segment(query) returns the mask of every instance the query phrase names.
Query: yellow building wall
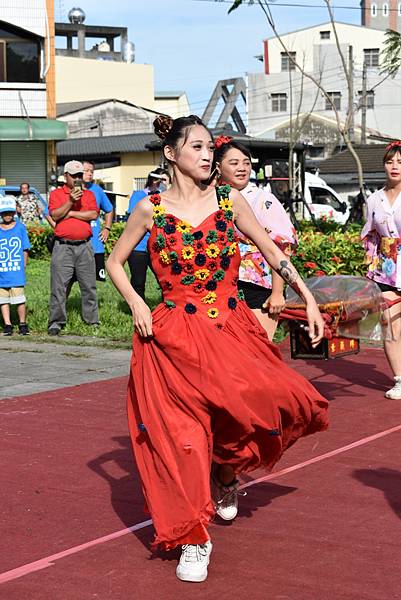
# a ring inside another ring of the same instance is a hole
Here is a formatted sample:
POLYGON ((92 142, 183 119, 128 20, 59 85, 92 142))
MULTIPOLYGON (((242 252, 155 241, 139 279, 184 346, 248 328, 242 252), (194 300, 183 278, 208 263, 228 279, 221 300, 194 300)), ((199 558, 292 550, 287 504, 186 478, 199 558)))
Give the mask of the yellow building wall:
POLYGON ((150 152, 130 153, 121 155, 121 162, 120 166, 101 169, 96 169, 94 175, 96 180, 100 180, 106 184, 112 184, 112 191, 128 195, 126 197, 116 196, 116 213, 119 215, 124 215, 128 207, 129 198, 134 188, 134 178, 146 178, 149 173, 160 164, 161 152, 150 152))
POLYGON ((153 110, 154 102, 154 72, 153 65, 149 65, 111 61, 105 61, 92 59, 60 56, 56 56, 56 102, 60 103, 107 99, 113 98, 139 105, 153 110))

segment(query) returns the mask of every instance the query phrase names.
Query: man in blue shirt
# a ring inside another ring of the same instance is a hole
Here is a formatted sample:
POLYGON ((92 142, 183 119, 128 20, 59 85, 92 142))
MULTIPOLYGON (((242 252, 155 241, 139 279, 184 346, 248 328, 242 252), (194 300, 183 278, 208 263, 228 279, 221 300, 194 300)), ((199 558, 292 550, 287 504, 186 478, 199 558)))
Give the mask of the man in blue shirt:
MULTIPOLYGON (((150 234, 148 232, 133 250, 128 258, 128 263, 131 276, 131 285, 140 296, 145 300, 145 289, 147 269, 149 265, 149 255, 147 247, 148 238, 150 234)), ((149 194, 165 191, 171 182, 169 172, 161 168, 156 168, 148 175, 145 188, 141 190, 134 191, 131 196, 126 214, 130 215, 138 203, 149 194)))
POLYGON ((95 256, 96 266, 96 280, 105 282, 105 264, 104 255, 105 251, 104 244, 108 239, 113 220, 113 206, 103 189, 98 185, 93 182, 94 176, 94 163, 85 160, 83 163, 84 168, 83 179, 85 183, 85 188, 91 191, 95 196, 99 210, 104 212, 104 225, 102 230, 100 216, 95 220, 91 221, 92 231, 92 235, 91 242, 95 256))
POLYGON ((14 196, 0 196, 0 214, 1 218, 0 229, 0 304, 4 325, 3 334, 10 337, 14 331, 11 322, 10 305, 16 305, 19 319, 19 334, 28 336, 29 330, 26 321, 26 300, 24 290, 26 280, 25 275, 25 268, 30 247, 30 243, 25 225, 14 219, 16 212, 16 200, 14 196))

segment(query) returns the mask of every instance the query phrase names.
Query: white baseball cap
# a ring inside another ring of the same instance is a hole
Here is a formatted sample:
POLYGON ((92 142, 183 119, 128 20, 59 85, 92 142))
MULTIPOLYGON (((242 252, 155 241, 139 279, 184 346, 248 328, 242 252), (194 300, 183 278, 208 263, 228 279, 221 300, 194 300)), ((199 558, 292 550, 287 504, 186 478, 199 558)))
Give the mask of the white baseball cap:
POLYGON ((70 175, 74 175, 78 173, 82 173, 84 172, 84 168, 83 164, 79 161, 75 160, 72 160, 67 162, 64 166, 64 173, 69 173, 70 175))
POLYGON ((0 213, 11 212, 16 212, 16 200, 15 196, 11 195, 7 195, 3 196, 0 196, 0 213))

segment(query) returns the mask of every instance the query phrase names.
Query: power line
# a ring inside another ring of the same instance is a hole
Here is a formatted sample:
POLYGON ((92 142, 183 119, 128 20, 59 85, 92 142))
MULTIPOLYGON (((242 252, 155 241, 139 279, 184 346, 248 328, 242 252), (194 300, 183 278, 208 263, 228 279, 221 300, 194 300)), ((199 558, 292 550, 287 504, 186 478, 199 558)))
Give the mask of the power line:
MULTIPOLYGON (((266 0, 265 4, 272 8, 285 7, 308 8, 314 9, 321 8, 327 8, 326 4, 322 4, 318 6, 315 4, 310 4, 288 3, 289 2, 277 4, 267 1, 266 0)), ((350 10, 362 12, 360 7, 343 5, 333 5, 330 7, 334 10, 350 10)), ((233 4, 233 0, 191 0, 197 2, 205 2, 219 4, 233 4)), ((393 9, 389 7, 387 9, 388 12, 399 12, 399 8, 393 9)), ((255 4, 248 4, 249 7, 255 4)))

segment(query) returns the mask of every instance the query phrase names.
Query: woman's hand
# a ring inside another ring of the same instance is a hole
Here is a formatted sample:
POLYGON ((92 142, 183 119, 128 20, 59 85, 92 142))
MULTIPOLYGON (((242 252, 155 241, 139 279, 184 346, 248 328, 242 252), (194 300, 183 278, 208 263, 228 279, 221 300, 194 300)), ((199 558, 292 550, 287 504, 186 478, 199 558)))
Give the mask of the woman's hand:
POLYGON ((324 321, 315 300, 314 300, 313 296, 307 300, 306 307, 306 313, 308 321, 308 325, 309 335, 311 342, 312 347, 316 347, 320 342, 323 338, 324 334, 324 321))
POLYGON ((133 322, 135 329, 141 337, 149 337, 153 335, 152 328, 152 315, 150 310, 146 303, 139 296, 133 303, 130 307, 132 314, 133 322))
POLYGON ((270 296, 264 303, 262 306, 262 310, 267 311, 270 317, 275 318, 281 313, 285 306, 285 299, 282 293, 276 293, 272 292, 270 296))

